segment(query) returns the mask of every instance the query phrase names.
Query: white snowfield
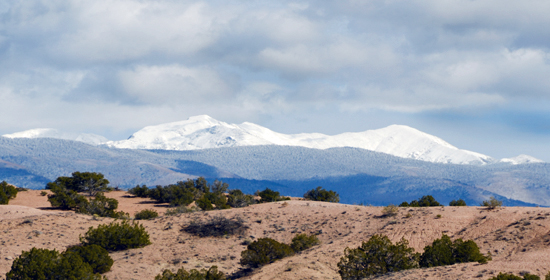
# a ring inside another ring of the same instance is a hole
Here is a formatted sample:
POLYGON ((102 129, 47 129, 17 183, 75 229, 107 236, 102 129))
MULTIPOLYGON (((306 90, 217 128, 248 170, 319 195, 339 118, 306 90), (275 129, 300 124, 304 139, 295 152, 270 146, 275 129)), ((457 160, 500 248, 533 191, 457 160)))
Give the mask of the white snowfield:
POLYGON ((501 162, 514 164, 513 165, 521 164, 534 163, 540 163, 545 162, 541 160, 528 155, 525 155, 523 154, 512 158, 504 158, 499 161, 501 162))
POLYGON ((94 134, 84 133, 77 134, 75 133, 69 133, 61 132, 55 129, 49 128, 38 128, 15 133, 2 135, 3 137, 12 138, 51 138, 69 140, 77 141, 86 143, 92 145, 99 145, 108 141, 108 139, 102 136, 94 134))
POLYGON ((281 134, 255 124, 246 122, 239 125, 222 122, 205 115, 190 117, 188 120, 146 127, 135 133, 127 140, 109 142, 105 144, 111 147, 133 149, 191 150, 226 147, 264 145, 275 145, 298 146, 319 149, 325 149, 339 147, 355 147, 388 154, 400 157, 440 163, 469 164, 483 164, 495 162, 494 158, 481 154, 459 149, 436 137, 422 132, 410 127, 401 125, 393 125, 380 129, 354 133, 347 133, 331 136, 318 133, 289 134, 281 134))

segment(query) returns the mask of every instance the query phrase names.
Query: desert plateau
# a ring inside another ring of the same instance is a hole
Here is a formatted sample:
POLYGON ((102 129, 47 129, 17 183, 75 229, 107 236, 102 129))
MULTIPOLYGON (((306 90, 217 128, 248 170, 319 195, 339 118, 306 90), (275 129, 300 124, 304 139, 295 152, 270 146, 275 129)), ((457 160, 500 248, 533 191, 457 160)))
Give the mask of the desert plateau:
MULTIPOLYGON (((295 198, 289 201, 257 204, 242 208, 188 213, 172 216, 161 216, 155 219, 139 221, 145 227, 151 238, 152 245, 110 254, 114 261, 111 271, 104 274, 108 279, 153 279, 165 269, 176 270, 183 267, 188 270, 216 266, 228 276, 241 268, 239 262, 241 252, 246 249, 245 240, 252 241, 265 236, 288 244, 296 233, 316 234, 321 244, 290 257, 279 260, 258 269, 242 279, 340 279, 337 265, 346 247, 355 248, 374 234, 386 234, 394 243, 404 237, 417 252, 422 252, 423 248, 444 233, 454 239, 458 238, 475 240, 483 253, 491 252, 492 260, 486 264, 466 263, 430 268, 406 270, 375 277, 381 279, 487 279, 496 276, 500 271, 517 275, 529 273, 544 277, 550 268, 550 208, 502 207, 491 211, 481 206, 451 207, 400 208, 397 217, 383 217, 381 207, 377 207, 310 201, 295 198), (249 228, 245 234, 239 236, 209 237, 196 237, 180 230, 195 219, 207 219, 217 215, 227 217, 241 217, 249 228)), ((7 205, 0 205, 0 279, 4 279, 15 258, 32 247, 62 250, 79 243, 79 237, 91 227, 112 222, 112 218, 100 218, 67 211, 51 210, 46 196, 42 196, 39 190, 22 191, 7 205)), ((133 214, 142 209, 155 209, 161 214, 168 208, 164 205, 155 204, 147 199, 134 197, 122 191, 113 191, 106 195, 119 200, 119 210, 133 214)))

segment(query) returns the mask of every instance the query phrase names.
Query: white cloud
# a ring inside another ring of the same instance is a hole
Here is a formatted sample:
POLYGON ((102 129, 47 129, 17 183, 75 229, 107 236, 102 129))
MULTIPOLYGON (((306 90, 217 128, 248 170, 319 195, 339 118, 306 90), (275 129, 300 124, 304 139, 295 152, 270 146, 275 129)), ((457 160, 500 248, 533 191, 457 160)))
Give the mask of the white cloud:
MULTIPOLYGON (((148 119, 137 115, 163 110, 154 120, 168 121, 204 113, 230 120, 255 119, 268 115, 277 116, 316 112, 321 115, 328 108, 337 108, 338 112, 365 112, 371 110, 406 112, 423 112, 432 110, 472 108, 479 110, 513 104, 546 104, 550 99, 550 64, 549 60, 550 32, 549 2, 533 0, 520 2, 507 0, 469 1, 458 0, 326 1, 311 2, 296 1, 158 0, 85 0, 79 1, 47 0, 9 1, 0 3, 0 84, 2 99, 15 118, 24 123, 37 123, 41 120, 54 120, 65 113, 98 112, 106 119, 95 121, 107 127, 118 114, 124 124, 139 126, 148 119)), ((88 117, 65 118, 58 122, 87 122, 88 117)))
POLYGON ((167 66, 138 66, 131 70, 126 70, 119 73, 120 80, 125 91, 130 98, 135 99, 140 103, 155 105, 170 104, 175 106, 185 103, 200 103, 207 102, 213 104, 224 102, 233 97, 234 89, 214 70, 207 68, 190 68, 177 65, 171 65, 167 66))

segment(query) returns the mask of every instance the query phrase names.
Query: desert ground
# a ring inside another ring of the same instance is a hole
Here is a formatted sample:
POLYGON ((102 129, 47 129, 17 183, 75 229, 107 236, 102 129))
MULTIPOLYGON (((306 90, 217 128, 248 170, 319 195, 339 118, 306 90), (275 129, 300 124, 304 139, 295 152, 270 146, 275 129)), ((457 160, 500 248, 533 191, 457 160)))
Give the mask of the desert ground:
MULTIPOLYGON (((550 208, 504 207, 490 211, 478 206, 460 207, 401 208, 396 217, 382 217, 382 207, 372 207, 308 201, 294 199, 289 201, 253 205, 243 208, 182 214, 175 216, 161 216, 153 220, 141 221, 150 235, 152 244, 143 248, 111 253, 114 263, 110 272, 103 274, 110 279, 152 279, 165 269, 176 270, 184 266, 187 270, 205 268, 215 265, 224 273, 230 274, 241 268, 239 264, 240 253, 247 248, 242 242, 268 237, 287 243, 298 233, 317 234, 322 244, 292 256, 262 267, 243 279, 340 279, 336 266, 346 247, 355 248, 375 234, 385 234, 394 242, 404 238, 418 252, 444 233, 452 238, 473 239, 480 247, 483 253, 491 252, 492 260, 488 264, 468 263, 425 269, 415 269, 374 277, 378 279, 487 279, 501 272, 510 272, 517 275, 528 272, 543 277, 550 269, 550 208), (250 228, 245 235, 201 238, 182 232, 181 228, 195 219, 207 219, 216 215, 243 218, 250 228)), ((40 195, 40 189, 17 193, 17 197, 7 205, 0 205, 0 279, 4 279, 14 259, 32 247, 62 250, 79 243, 79 235, 83 234, 91 227, 112 222, 111 218, 97 218, 68 211, 59 211, 51 208, 46 196, 40 195)), ((155 209, 161 214, 167 209, 165 205, 158 205, 146 199, 133 197, 122 191, 107 194, 119 200, 119 209, 131 214, 144 209, 155 209)))

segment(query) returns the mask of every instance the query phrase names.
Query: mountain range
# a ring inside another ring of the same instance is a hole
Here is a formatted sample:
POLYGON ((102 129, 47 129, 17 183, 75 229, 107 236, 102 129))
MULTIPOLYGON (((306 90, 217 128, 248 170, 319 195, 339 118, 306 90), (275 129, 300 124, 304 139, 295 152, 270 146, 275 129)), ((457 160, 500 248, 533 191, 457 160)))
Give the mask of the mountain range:
POLYGON ((36 130, 0 137, 0 179, 22 187, 40 189, 60 176, 67 176, 76 171, 102 172, 113 186, 127 188, 143 184, 150 186, 169 184, 202 176, 210 181, 221 180, 230 184, 230 188, 237 188, 249 193, 268 187, 285 195, 301 196, 308 190, 320 186, 337 191, 343 203, 359 203, 375 205, 396 204, 430 194, 443 204, 462 197, 469 205, 476 205, 492 196, 504 201, 505 205, 535 205, 550 206, 550 165, 528 156, 511 159, 496 160, 484 155, 459 149, 438 138, 405 126, 392 126, 378 130, 329 136, 321 134, 304 134, 290 135, 280 134, 250 123, 237 125, 220 122, 206 116, 197 116, 185 121, 143 128, 124 141, 88 141, 99 137, 80 137, 47 130, 36 130))
POLYGON ((126 140, 116 141, 109 141, 104 137, 92 134, 74 134, 62 133, 53 129, 35 129, 12 134, 2 135, 9 138, 54 138, 79 141, 94 145, 105 145, 110 147, 126 149, 165 150, 195 150, 230 147, 271 145, 284 146, 294 146, 318 149, 325 149, 343 147, 359 148, 400 157, 438 163, 467 164, 481 165, 502 162, 514 164, 533 163, 542 161, 526 155, 498 160, 482 154, 457 148, 439 138, 404 125, 393 125, 380 129, 354 133, 350 132, 331 136, 319 133, 286 134, 278 133, 261 126, 247 122, 240 124, 230 124, 216 120, 206 115, 193 116, 187 120, 145 127, 132 135, 126 140))

